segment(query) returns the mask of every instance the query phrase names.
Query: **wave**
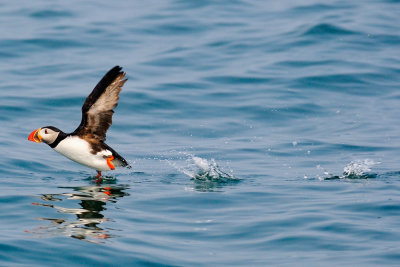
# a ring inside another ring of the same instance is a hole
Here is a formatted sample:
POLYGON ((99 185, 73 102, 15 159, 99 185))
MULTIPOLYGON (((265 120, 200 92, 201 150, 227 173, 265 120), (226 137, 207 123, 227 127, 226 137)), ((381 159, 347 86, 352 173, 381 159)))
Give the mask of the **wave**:
POLYGON ((356 34, 357 32, 352 31, 339 26, 327 23, 319 23, 321 24, 314 25, 312 26, 303 33, 303 35, 310 35, 314 36, 327 35, 347 35, 356 34))

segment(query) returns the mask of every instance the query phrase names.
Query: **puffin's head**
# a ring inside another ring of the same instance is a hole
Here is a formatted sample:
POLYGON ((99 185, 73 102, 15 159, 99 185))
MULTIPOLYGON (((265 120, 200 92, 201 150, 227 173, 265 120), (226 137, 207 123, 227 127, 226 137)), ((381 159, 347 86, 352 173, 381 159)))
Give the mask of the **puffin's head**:
POLYGON ((38 143, 43 142, 50 145, 51 144, 56 140, 61 131, 57 128, 52 126, 46 126, 33 131, 30 135, 29 134, 28 140, 31 141, 38 143))

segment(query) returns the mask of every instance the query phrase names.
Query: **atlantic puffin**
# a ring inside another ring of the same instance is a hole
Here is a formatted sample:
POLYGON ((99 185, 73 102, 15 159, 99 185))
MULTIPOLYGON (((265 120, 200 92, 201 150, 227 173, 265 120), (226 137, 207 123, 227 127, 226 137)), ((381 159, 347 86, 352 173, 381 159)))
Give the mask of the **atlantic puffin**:
POLYGON ((80 125, 71 133, 65 133, 59 129, 53 126, 46 126, 35 130, 29 135, 28 140, 38 143, 42 142, 47 144, 54 150, 72 160, 93 169, 97 171, 96 181, 101 182, 101 171, 106 171, 113 170, 117 167, 124 167, 131 168, 127 161, 113 149, 105 143, 107 130, 111 126, 112 122, 113 109, 117 106, 119 98, 119 94, 124 84, 127 80, 121 67, 115 66, 101 79, 90 94, 86 99, 82 107, 82 117, 80 125))

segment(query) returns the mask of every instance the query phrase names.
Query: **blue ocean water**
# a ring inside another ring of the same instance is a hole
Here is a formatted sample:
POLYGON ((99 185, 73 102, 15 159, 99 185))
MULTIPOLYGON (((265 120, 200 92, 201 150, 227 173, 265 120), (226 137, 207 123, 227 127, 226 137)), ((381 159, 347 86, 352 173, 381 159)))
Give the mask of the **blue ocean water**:
POLYGON ((398 266, 400 262, 400 91, 400 2, 395 0, 329 1, 302 0, 298 1, 189 1, 71 1, 57 2, 24 0, 0 2, 0 149, 4 152, 0 163, 2 192, 0 196, 0 266, 11 266, 266 266, 398 266), (79 125, 83 101, 101 77, 115 65, 123 66, 129 80, 124 86, 106 142, 128 160, 133 168, 107 173, 107 178, 100 186, 93 182, 96 172, 70 161, 44 145, 28 142, 27 137, 32 130, 51 124, 69 133, 79 125))

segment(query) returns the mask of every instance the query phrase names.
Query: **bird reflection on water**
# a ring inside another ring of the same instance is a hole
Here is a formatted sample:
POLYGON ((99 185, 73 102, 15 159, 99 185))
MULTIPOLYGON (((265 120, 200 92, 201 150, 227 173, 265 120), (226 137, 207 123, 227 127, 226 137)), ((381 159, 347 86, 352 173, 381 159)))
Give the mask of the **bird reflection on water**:
POLYGON ((104 185, 100 186, 63 187, 61 188, 73 191, 71 192, 56 194, 44 194, 39 197, 44 202, 38 203, 31 203, 34 205, 53 208, 57 210, 59 214, 73 214, 77 218, 67 218, 70 216, 59 216, 52 218, 39 217, 38 220, 47 221, 51 224, 38 227, 34 229, 25 232, 34 234, 38 237, 44 237, 60 235, 66 236, 94 243, 100 243, 104 240, 113 237, 113 233, 105 227, 99 227, 102 223, 110 220, 104 216, 103 212, 107 209, 106 206, 109 203, 116 203, 119 198, 130 195, 124 191, 129 188, 127 185, 104 185), (56 204, 64 201, 79 201, 80 208, 66 208, 56 204))

